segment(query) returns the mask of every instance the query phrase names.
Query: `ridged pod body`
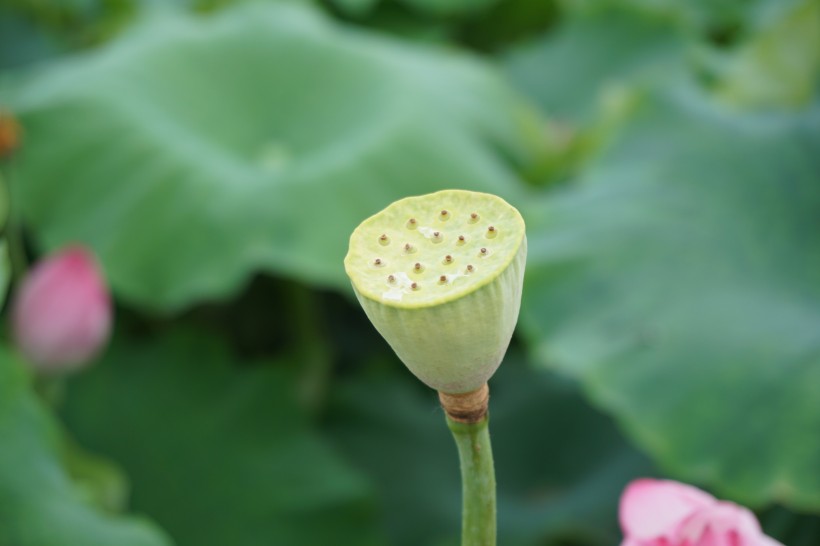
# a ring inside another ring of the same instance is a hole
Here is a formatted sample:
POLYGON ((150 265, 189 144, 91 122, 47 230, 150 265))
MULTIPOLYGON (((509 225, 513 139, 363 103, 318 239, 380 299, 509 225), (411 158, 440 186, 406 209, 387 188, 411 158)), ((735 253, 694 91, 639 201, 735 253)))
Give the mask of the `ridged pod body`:
POLYGON ((461 190, 447 190, 400 200, 360 224, 352 234, 345 267, 357 297, 369 319, 413 374, 430 387, 445 393, 465 393, 480 388, 496 371, 508 347, 519 313, 527 249, 524 221, 516 209, 497 196, 461 190))

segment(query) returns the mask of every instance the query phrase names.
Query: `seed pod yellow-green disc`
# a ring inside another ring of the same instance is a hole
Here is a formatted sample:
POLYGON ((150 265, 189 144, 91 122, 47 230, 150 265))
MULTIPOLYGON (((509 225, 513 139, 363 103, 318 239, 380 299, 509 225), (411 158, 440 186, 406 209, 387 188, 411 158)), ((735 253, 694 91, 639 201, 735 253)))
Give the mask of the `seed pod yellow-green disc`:
POLYGON ((351 235, 345 267, 357 297, 369 319, 413 374, 429 386, 444 393, 465 393, 480 388, 496 371, 508 347, 519 313, 527 249, 524 221, 518 211, 501 198, 489 194, 458 190, 444 190, 436 193, 399 200, 360 224, 351 235))

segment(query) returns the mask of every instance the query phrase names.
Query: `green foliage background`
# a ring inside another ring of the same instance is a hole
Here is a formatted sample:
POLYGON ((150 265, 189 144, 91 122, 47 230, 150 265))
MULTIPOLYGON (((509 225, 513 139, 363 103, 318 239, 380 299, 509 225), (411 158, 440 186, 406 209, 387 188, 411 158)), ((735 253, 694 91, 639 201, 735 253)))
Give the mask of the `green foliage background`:
POLYGON ((766 531, 789 546, 820 544, 820 8, 817 0, 693 1, 657 0, 389 0, 261 1, 11 0, 0 5, 0 106, 22 125, 22 147, 2 162, 0 287, 13 293, 10 268, 77 241, 98 253, 118 305, 115 338, 99 360, 49 401, 5 335, 0 341, 0 546, 457 545, 460 495, 456 453, 434 395, 405 371, 356 305, 341 266, 349 234, 360 221, 400 197, 453 187, 498 193, 519 208, 527 221, 530 253, 519 331, 492 388, 492 427, 499 486, 499 536, 504 546, 593 546, 618 544, 617 498, 628 480, 649 475, 685 480, 758 510, 766 531))

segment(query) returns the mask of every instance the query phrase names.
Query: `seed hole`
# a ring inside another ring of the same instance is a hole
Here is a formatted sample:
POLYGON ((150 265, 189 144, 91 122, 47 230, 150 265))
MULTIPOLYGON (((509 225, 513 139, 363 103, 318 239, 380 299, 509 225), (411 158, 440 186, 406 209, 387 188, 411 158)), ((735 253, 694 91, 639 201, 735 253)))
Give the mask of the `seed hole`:
POLYGON ((414 282, 410 284, 412 290, 417 290, 419 289, 419 285, 415 282, 414 282))
POLYGON ((496 237, 497 233, 497 229, 493 226, 492 225, 488 227, 486 236, 488 237, 486 238, 492 238, 496 237))
POLYGON ((476 223, 480 218, 478 214, 474 212, 470 214, 470 223, 476 223))
POLYGON ((423 265, 422 264, 417 262, 418 263, 415 263, 413 268, 414 270, 414 272, 419 273, 423 271, 424 269, 423 265))
POLYGON ((408 243, 407 243, 404 245, 404 249, 405 253, 409 254, 414 253, 416 249, 415 248, 412 244, 408 243))
POLYGON ((432 234, 432 240, 434 243, 438 243, 442 241, 443 239, 442 233, 438 231, 434 231, 432 234))
POLYGON ((383 264, 382 260, 380 258, 376 258, 373 262, 373 266, 374 265, 378 267, 382 266, 383 264))
POLYGON ((488 255, 488 251, 487 248, 481 248, 480 251, 480 256, 484 257, 488 255))
POLYGON ((439 278, 439 282, 440 284, 444 284, 447 283, 447 276, 445 275, 441 275, 439 278))
POLYGON ((389 238, 386 234, 382 234, 378 239, 380 244, 385 247, 388 243, 389 245, 389 238))
POLYGON ((443 261, 444 264, 452 264, 453 260, 453 257, 450 255, 446 255, 443 261))
POLYGON ((407 222, 407 228, 410 229, 415 229, 417 226, 417 220, 414 218, 410 218, 407 222))
POLYGON ((387 277, 388 283, 393 284, 397 281, 396 280, 395 276, 391 274, 387 277))
POLYGON ((462 245, 466 242, 466 239, 464 235, 459 235, 457 244, 462 245))
POLYGON ((469 263, 466 267, 466 273, 468 274, 473 273, 474 269, 474 266, 470 264, 469 263))
POLYGON ((446 210, 442 210, 439 216, 440 220, 445 221, 449 219, 450 215, 450 213, 446 210))

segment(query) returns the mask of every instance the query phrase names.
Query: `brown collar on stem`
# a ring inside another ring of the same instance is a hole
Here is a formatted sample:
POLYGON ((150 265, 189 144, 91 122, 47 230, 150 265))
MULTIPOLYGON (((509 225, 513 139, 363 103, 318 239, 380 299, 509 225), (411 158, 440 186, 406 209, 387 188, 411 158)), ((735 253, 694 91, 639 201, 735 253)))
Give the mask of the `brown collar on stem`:
POLYGON ((486 383, 474 391, 460 394, 450 394, 439 391, 439 398, 442 406, 449 418, 456 422, 467 424, 474 424, 482 420, 486 415, 488 410, 489 396, 489 389, 486 383))

